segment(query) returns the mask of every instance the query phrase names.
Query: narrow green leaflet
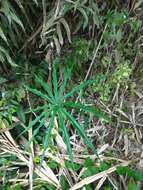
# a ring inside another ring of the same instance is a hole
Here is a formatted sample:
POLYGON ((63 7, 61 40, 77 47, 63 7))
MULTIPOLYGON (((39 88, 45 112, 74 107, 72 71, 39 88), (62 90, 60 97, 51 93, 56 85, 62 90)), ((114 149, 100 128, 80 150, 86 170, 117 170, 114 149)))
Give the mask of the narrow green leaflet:
POLYGON ((63 110, 62 110, 65 115, 72 124, 74 128, 78 131, 79 134, 83 139, 88 147, 91 148, 95 155, 96 154, 97 156, 97 152, 91 141, 87 136, 85 131, 84 130, 78 123, 72 115, 68 113, 64 108, 63 110))
POLYGON ((45 117, 46 113, 44 112, 43 112, 38 116, 36 116, 36 118, 30 122, 27 128, 26 127, 22 133, 21 132, 19 136, 21 136, 22 135, 35 125, 38 121, 39 122, 42 117, 45 117))
POLYGON ((43 119, 39 120, 40 121, 37 121, 41 123, 37 126, 39 127, 35 127, 37 128, 33 131, 32 137, 29 141, 28 144, 30 144, 33 140, 34 138, 38 133, 41 127, 42 127, 46 124, 45 123, 46 118, 44 116, 43 119))
POLYGON ((27 90, 40 97, 50 102, 51 103, 53 103, 52 99, 46 95, 36 89, 31 88, 27 86, 25 86, 27 90))
POLYGON ((49 109, 49 106, 47 105, 43 105, 45 106, 39 106, 36 108, 31 108, 27 111, 25 113, 27 114, 33 112, 35 112, 46 109, 49 109))
POLYGON ((67 86, 67 82, 70 76, 70 71, 65 71, 67 70, 63 69, 63 78, 64 78, 63 82, 60 87, 59 92, 59 96, 62 98, 65 90, 66 84, 67 86))
POLYGON ((64 105, 66 107, 72 107, 70 108, 80 109, 86 112, 92 113, 97 117, 102 119, 109 120, 109 118, 102 112, 98 110, 97 110, 94 108, 93 107, 84 105, 80 103, 69 102, 65 102, 64 105))
POLYGON ((61 109, 58 113, 59 123, 60 127, 61 127, 64 139, 67 146, 67 151, 69 155, 70 160, 73 161, 72 148, 71 147, 69 135, 67 129, 65 125, 64 120, 62 113, 62 111, 61 109))
POLYGON ((53 81, 53 84, 55 99, 58 95, 58 86, 57 73, 57 69, 56 71, 57 67, 56 69, 57 65, 58 64, 54 64, 53 67, 52 77, 53 81))
POLYGON ((35 81, 40 84, 43 88, 48 94, 51 99, 54 100, 54 97, 51 90, 50 85, 49 87, 48 83, 46 83, 41 79, 37 76, 36 75, 35 81))
POLYGON ((89 80, 84 82, 83 82, 78 86, 74 88, 73 89, 72 91, 66 94, 65 95, 64 97, 65 99, 71 97, 74 93, 78 92, 89 85, 94 83, 96 81, 94 80, 89 80))
POLYGON ((42 163, 44 158, 46 149, 47 149, 49 144, 49 140, 51 136, 51 132, 54 126, 54 122, 55 114, 54 112, 51 112, 51 117, 49 123, 48 127, 47 125, 46 135, 45 133, 44 143, 43 144, 44 148, 41 159, 41 163, 42 163))

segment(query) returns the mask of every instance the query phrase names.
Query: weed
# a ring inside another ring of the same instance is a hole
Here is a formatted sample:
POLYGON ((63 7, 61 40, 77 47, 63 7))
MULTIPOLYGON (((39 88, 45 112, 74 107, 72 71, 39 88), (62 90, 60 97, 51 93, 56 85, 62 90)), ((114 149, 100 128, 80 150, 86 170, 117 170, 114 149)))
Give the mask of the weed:
MULTIPOLYGON (((58 87, 57 72, 57 64, 55 63, 53 67, 52 82, 51 86, 46 83, 41 79, 37 77, 36 78, 36 83, 40 84, 46 93, 46 94, 40 90, 34 89, 30 87, 26 86, 26 89, 31 92, 35 94, 47 102, 40 108, 42 112, 41 111, 40 115, 35 118, 24 131, 25 132, 32 128, 36 123, 40 121, 40 124, 34 131, 32 139, 38 134, 40 128, 44 125, 45 125, 45 121, 49 120, 49 123, 46 130, 43 145, 44 149, 44 153, 45 151, 49 145, 49 140, 51 136, 51 132, 54 127, 54 120, 57 119, 59 127, 59 132, 62 132, 64 140, 65 140, 67 146, 67 150, 71 160, 72 158, 72 147, 71 149, 69 134, 68 129, 66 124, 68 120, 77 131, 80 136, 81 136, 88 147, 91 148, 94 153, 97 154, 96 150, 91 141, 87 136, 85 131, 84 130, 76 120, 76 119, 69 111, 70 109, 74 109, 86 112, 93 113, 96 117, 100 118, 104 118, 104 114, 103 114, 92 107, 85 104, 84 105, 78 102, 69 101, 71 100, 69 99, 73 99, 74 95, 87 86, 96 81, 92 80, 89 80, 85 82, 82 82, 81 84, 70 91, 66 93, 65 92, 66 85, 69 78, 69 73, 68 73, 64 70, 63 74, 64 78, 64 80, 59 89, 58 87), (52 89, 53 86, 53 91, 52 89)), ((31 111, 38 110, 38 108, 31 111)))

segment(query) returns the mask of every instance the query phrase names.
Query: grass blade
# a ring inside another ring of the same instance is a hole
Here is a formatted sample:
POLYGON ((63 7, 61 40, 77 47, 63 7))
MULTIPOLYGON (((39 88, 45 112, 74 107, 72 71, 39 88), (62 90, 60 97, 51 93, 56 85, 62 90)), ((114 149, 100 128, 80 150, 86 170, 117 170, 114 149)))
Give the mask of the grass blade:
POLYGON ((11 12, 10 15, 13 20, 13 22, 14 20, 16 24, 17 23, 23 30, 24 32, 25 30, 25 29, 22 22, 21 21, 17 15, 11 12))
POLYGON ((33 0, 36 5, 38 6, 38 4, 37 0, 33 0))

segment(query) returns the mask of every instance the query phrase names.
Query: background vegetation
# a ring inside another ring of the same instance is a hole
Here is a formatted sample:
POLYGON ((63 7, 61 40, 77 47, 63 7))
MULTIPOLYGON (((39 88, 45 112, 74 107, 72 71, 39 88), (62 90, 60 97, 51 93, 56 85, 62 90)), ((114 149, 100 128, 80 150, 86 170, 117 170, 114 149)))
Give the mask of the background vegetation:
POLYGON ((60 189, 65 190, 74 190, 78 189, 87 190, 93 189, 98 190, 143 190, 143 185, 143 139, 143 91, 143 72, 142 39, 143 23, 142 0, 125 1, 109 0, 102 1, 98 0, 48 0, 0 0, 0 126, 0 189, 5 190, 37 189, 44 190, 60 189))

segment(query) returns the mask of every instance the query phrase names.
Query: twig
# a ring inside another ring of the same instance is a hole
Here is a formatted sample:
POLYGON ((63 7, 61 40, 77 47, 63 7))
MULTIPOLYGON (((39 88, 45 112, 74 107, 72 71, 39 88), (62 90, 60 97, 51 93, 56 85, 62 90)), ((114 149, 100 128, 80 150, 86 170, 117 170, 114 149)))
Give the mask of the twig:
MULTIPOLYGON (((95 61, 95 59, 99 50, 103 37, 103 36, 105 32, 107 27, 107 22, 106 24, 103 31, 99 41, 98 45, 96 49, 92 60, 89 67, 86 75, 84 79, 85 82, 88 78, 91 71, 93 65, 95 61)), ((79 92, 78 98, 77 96, 76 102, 79 100, 80 94, 79 92)))
POLYGON ((46 4, 45 0, 42 0, 43 14, 43 25, 45 28, 46 22, 46 4))
POLYGON ((101 36, 97 47, 94 54, 93 58, 91 62, 88 70, 86 75, 84 79, 85 82, 89 76, 90 73, 93 65, 96 57, 101 44, 103 37, 103 36, 105 32, 107 27, 107 22, 106 24, 103 31, 101 36))
POLYGON ((128 166, 130 162, 124 162, 124 163, 114 166, 104 171, 92 176, 85 178, 78 183, 76 184, 71 188, 70 189, 70 190, 74 190, 79 189, 85 185, 87 185, 94 182, 95 181, 96 181, 102 178, 106 177, 110 174, 116 171, 119 166, 128 166))
MULTIPOLYGON (((88 78, 91 71, 93 65, 98 52, 103 38, 103 36, 105 32, 107 27, 107 22, 106 24, 103 31, 99 41, 98 45, 96 49, 92 60, 89 67, 86 75, 84 79, 85 82, 88 78)), ((79 95, 77 97, 75 102, 77 103, 80 97, 80 92, 79 95)), ((72 116, 74 112, 74 109, 72 109, 71 114, 72 116)), ((67 126, 69 126, 69 122, 67 122, 67 126)))

